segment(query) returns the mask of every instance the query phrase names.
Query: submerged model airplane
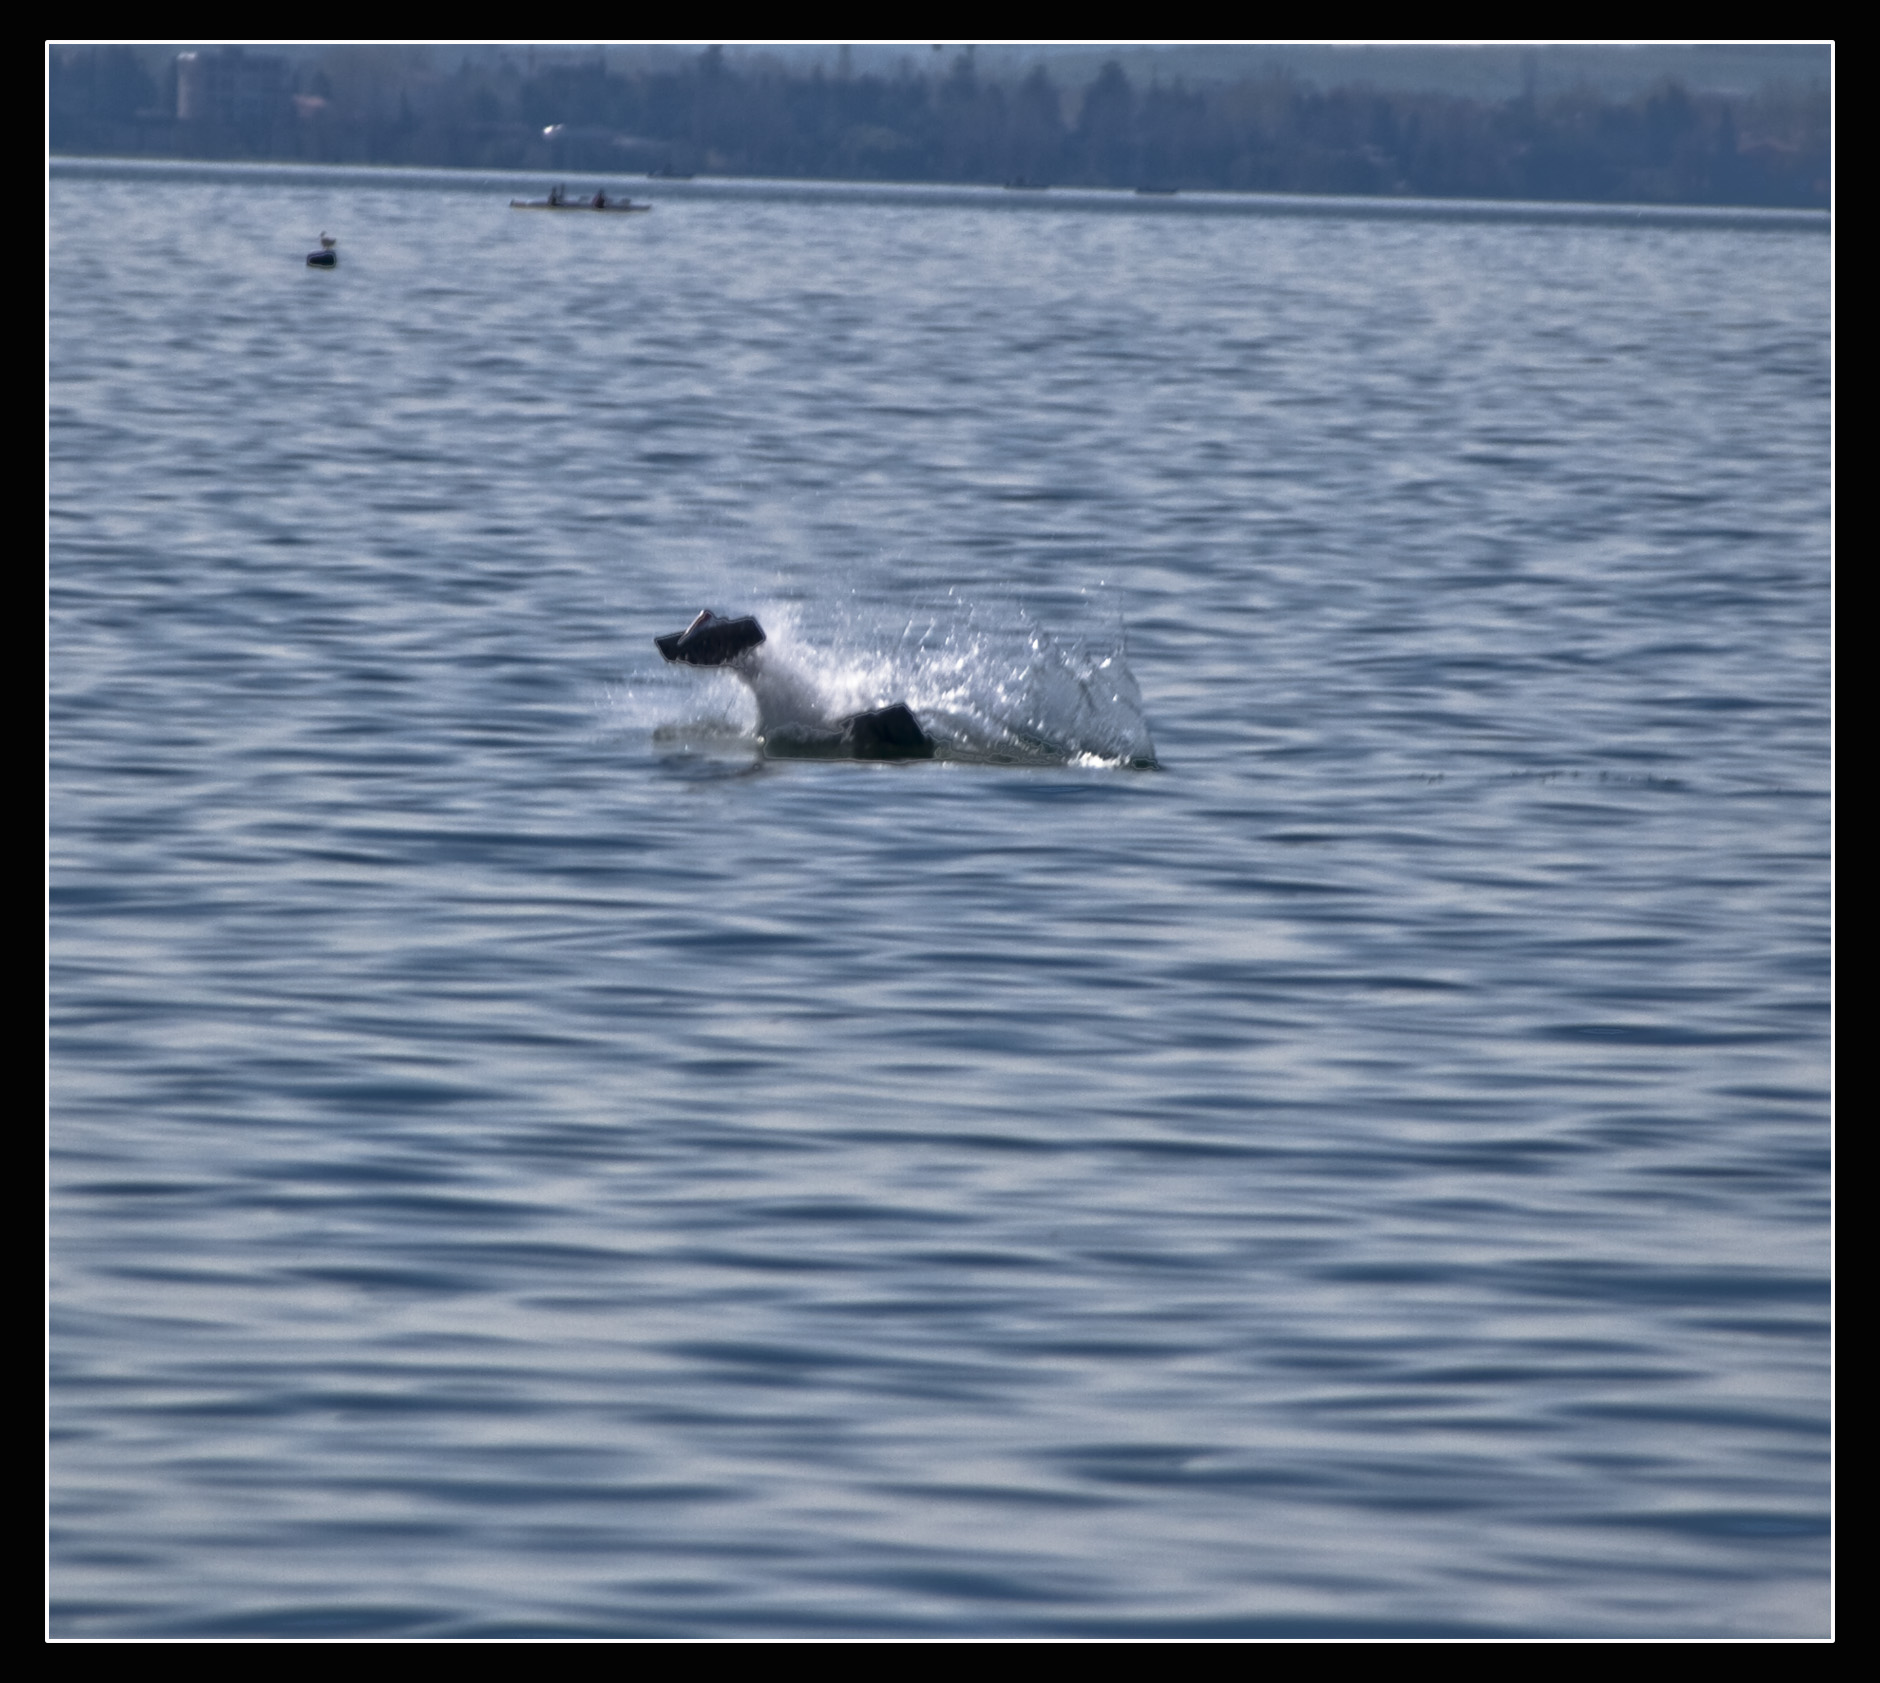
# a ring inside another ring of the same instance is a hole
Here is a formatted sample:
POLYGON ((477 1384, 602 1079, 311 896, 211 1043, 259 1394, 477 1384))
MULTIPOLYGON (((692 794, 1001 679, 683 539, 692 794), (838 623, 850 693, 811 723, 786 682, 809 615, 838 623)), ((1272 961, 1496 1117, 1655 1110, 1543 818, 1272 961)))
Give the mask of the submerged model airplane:
POLYGON ((759 706, 759 730, 768 752, 786 755, 884 760, 932 758, 936 746, 904 702, 828 720, 802 680, 787 670, 768 664, 759 651, 767 637, 754 616, 723 617, 704 609, 684 631, 655 637, 655 643, 666 661, 705 667, 727 667, 749 686, 759 706))

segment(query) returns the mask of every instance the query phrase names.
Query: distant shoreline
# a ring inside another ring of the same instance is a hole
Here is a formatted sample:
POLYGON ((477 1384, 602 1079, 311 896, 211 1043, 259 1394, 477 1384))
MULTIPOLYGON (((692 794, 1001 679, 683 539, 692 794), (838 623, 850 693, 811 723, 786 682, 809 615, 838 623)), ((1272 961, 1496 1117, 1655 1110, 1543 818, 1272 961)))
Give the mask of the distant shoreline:
MULTIPOLYGON (((47 51, 48 149, 66 155, 518 171, 559 176, 748 179, 1321 197, 1831 210, 1832 82, 1782 80, 1810 54, 1767 54, 1770 78, 1748 92, 1681 81, 1679 54, 1641 59, 1661 71, 1643 86, 1560 79, 1578 60, 1528 52, 1502 67, 1520 71, 1518 90, 1492 78, 1473 92, 1393 81, 1419 54, 1222 62, 1220 75, 1167 74, 1160 59, 1105 48, 1091 77, 1059 81, 1042 59, 1020 74, 983 73, 975 48, 939 49, 882 74, 844 51, 834 66, 709 48, 636 58, 595 50, 466 52, 345 47, 269 50, 52 44, 47 51), (1330 84, 1303 79, 1287 65, 1344 71, 1355 79, 1330 84)), ((1739 73, 1764 60, 1737 53, 1739 73)))
POLYGON ((1116 214, 1341 217, 1372 220, 1414 219, 1739 229, 1826 233, 1832 230, 1832 212, 1825 209, 1718 205, 1211 191, 1146 194, 1119 188, 1058 187, 1015 194, 995 185, 816 178, 704 175, 681 180, 630 172, 558 172, 433 166, 115 156, 54 151, 47 156, 48 178, 211 180, 289 185, 361 185, 460 191, 487 184, 492 194, 565 182, 572 193, 629 183, 643 196, 681 200, 755 199, 1072 211, 1116 214))

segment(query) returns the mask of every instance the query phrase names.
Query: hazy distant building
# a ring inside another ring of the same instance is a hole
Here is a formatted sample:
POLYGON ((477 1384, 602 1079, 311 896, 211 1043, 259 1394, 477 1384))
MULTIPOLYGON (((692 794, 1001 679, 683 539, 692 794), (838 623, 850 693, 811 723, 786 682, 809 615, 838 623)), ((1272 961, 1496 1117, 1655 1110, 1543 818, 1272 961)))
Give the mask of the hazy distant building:
POLYGON ((282 113, 288 97, 288 71, 284 59, 249 55, 237 46, 214 52, 187 51, 177 56, 177 116, 180 121, 243 129, 265 126, 282 113))

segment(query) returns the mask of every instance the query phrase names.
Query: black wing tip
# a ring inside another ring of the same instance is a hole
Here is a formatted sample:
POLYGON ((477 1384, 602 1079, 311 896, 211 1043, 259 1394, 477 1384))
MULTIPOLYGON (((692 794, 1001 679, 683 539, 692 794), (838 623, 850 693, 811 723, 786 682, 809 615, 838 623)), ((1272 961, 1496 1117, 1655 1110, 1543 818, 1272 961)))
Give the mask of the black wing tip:
POLYGON ((934 756, 935 742, 922 728, 910 708, 902 702, 850 716, 842 721, 844 742, 856 759, 926 759, 934 756))
POLYGON ((667 661, 703 666, 726 665, 744 652, 765 642, 766 635, 754 616, 722 617, 708 609, 702 611, 684 631, 655 636, 655 645, 667 661))

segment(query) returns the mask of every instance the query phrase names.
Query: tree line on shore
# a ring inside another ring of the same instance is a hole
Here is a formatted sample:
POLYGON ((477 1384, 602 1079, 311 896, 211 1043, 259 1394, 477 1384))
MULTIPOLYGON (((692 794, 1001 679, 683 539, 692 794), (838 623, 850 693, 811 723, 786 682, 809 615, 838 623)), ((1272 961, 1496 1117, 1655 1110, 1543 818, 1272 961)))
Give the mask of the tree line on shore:
POLYGON ((936 73, 857 74, 730 61, 716 47, 675 65, 608 67, 604 57, 558 62, 464 61, 454 72, 386 50, 337 48, 309 65, 225 51, 179 116, 177 64, 128 47, 51 48, 48 139, 54 152, 359 163, 594 173, 716 174, 782 178, 1812 207, 1830 204, 1830 110, 1826 87, 1770 87, 1753 96, 1695 93, 1670 80, 1627 100, 1583 90, 1492 100, 1356 86, 1321 88, 1275 73, 1218 82, 1134 82, 1114 61, 1081 90, 1057 85, 1042 66, 1017 81, 982 76, 965 50, 936 73))

